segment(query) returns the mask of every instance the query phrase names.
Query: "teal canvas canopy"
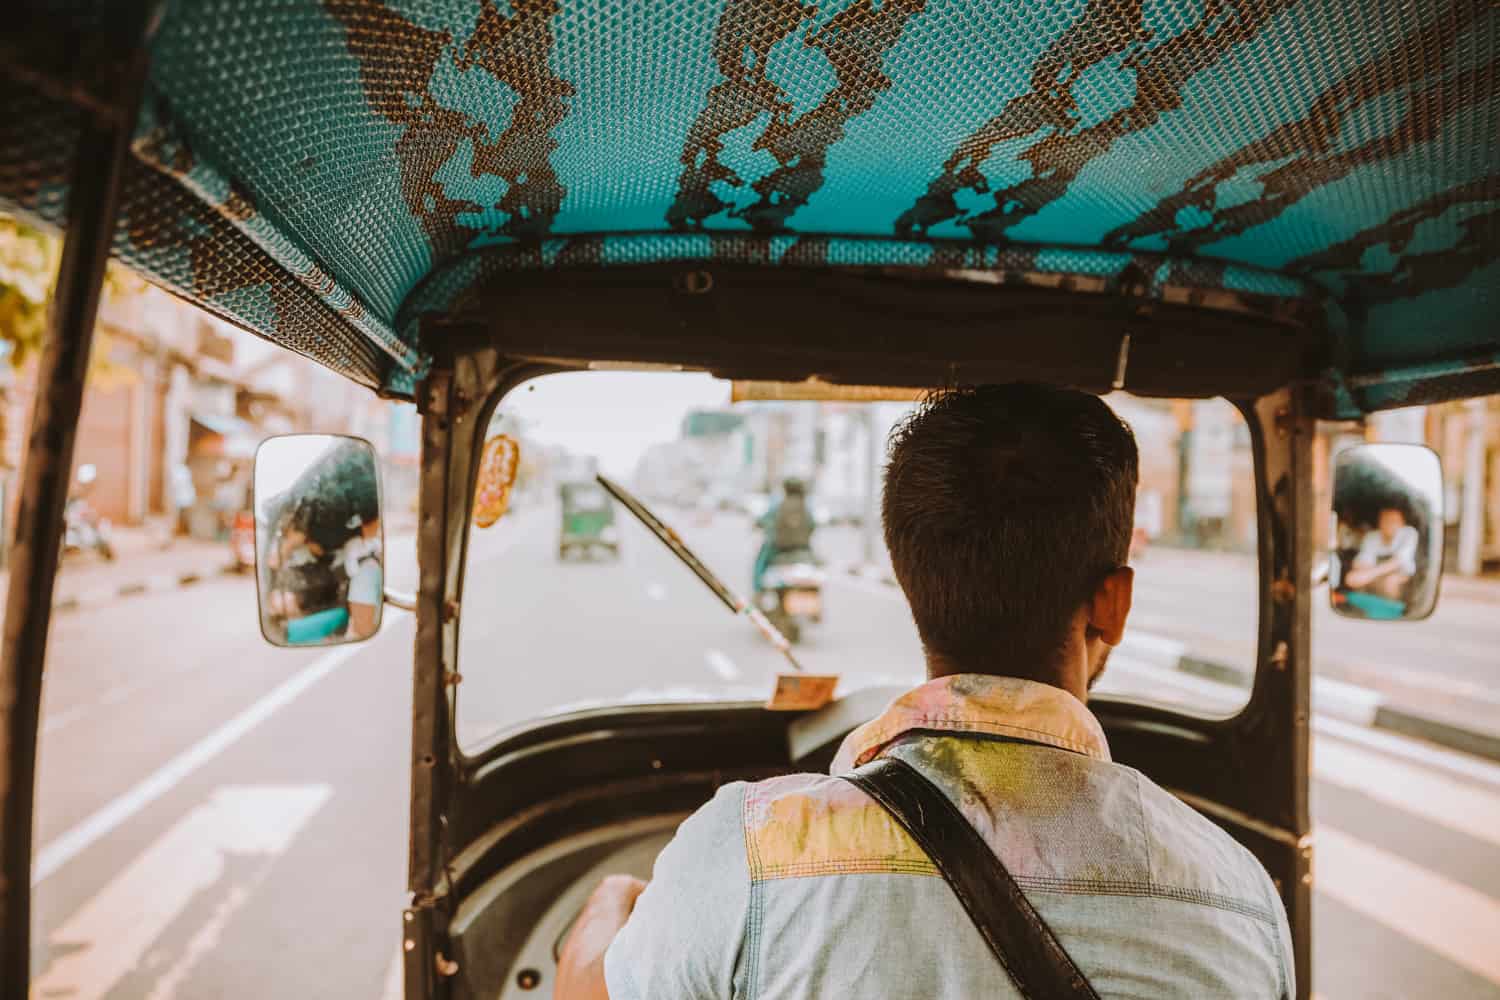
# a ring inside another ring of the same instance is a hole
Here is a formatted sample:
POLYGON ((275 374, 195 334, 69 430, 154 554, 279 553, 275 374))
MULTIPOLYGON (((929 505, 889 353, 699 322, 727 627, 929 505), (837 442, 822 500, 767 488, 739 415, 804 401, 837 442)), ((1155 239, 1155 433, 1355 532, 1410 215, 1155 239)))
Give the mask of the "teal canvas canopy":
MULTIPOLYGON (((156 32, 113 251, 131 267, 201 306, 376 388, 407 395, 429 361, 422 320, 460 309, 499 275, 696 260, 794 269, 878 267, 993 273, 998 283, 1104 288, 1127 272, 1143 278, 1147 294, 1298 316, 1336 344, 1332 370, 1368 409, 1500 388, 1500 7, 1488 0, 898 0, 650 0, 171 0, 156 32)), ((64 29, 108 47, 103 1, 45 4, 0 50, 0 206, 57 224, 66 223, 68 163, 89 88, 54 56, 64 29)))

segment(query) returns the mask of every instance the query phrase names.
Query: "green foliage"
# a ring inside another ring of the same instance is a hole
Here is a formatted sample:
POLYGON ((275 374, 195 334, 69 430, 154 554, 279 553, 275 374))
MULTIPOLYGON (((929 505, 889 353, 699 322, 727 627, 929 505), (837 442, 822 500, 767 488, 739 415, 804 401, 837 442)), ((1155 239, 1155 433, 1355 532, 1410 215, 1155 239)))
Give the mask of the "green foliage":
POLYGON ((42 344, 46 328, 46 311, 59 261, 61 242, 57 237, 12 218, 0 214, 0 340, 11 345, 11 363, 19 367, 42 344))
MULTIPOLYGON (((0 343, 10 346, 9 362, 14 367, 21 368, 44 341, 47 327, 47 313, 61 256, 62 240, 56 235, 0 212, 0 343)), ((145 287, 143 282, 124 267, 111 263, 106 271, 104 292, 107 297, 137 294, 145 287)), ((100 339, 96 343, 90 368, 91 379, 117 377, 108 361, 108 343, 100 339)))

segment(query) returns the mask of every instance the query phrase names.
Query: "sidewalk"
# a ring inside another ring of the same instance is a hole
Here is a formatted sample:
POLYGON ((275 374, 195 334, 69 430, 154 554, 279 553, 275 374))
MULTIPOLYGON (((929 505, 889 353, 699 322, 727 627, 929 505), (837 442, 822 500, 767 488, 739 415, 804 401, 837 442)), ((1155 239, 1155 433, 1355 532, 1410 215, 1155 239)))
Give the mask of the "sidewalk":
MULTIPOLYGON (((182 537, 165 540, 165 532, 161 528, 114 527, 109 537, 116 559, 107 562, 94 552, 69 553, 61 562, 55 583, 53 605, 55 611, 70 611, 135 594, 193 585, 231 571, 231 552, 228 542, 208 542, 182 537)), ((9 587, 9 572, 0 570, 0 587, 9 587)))
MULTIPOLYGON (((107 562, 93 552, 69 554, 60 565, 54 590, 53 609, 57 612, 71 612, 139 594, 192 586, 218 577, 235 573, 229 542, 208 542, 180 536, 164 543, 165 532, 157 528, 114 527, 109 535, 116 559, 107 562)), ((390 525, 387 534, 387 580, 395 589, 410 590, 416 585, 414 518, 390 525)), ((9 571, 0 570, 0 594, 9 586, 9 571)), ((244 580, 251 581, 251 574, 244 573, 244 580)))

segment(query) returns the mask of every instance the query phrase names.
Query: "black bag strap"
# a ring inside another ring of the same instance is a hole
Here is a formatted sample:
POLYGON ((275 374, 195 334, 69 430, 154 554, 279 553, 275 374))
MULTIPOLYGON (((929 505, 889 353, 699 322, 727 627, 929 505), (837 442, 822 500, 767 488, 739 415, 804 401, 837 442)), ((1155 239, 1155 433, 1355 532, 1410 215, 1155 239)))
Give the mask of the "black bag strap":
POLYGON ((1013 982, 1026 1000, 1098 1000, 1098 995, 1023 893, 1000 859, 947 796, 911 766, 899 759, 881 758, 842 776, 872 797, 908 832, 934 863, 1013 982))

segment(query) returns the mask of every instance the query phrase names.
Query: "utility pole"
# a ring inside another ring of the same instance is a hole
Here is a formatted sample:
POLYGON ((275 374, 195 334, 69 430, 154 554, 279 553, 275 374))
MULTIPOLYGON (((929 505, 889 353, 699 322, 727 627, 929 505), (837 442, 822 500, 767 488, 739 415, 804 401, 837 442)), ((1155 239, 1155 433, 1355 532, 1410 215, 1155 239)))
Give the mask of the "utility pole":
POLYGON ((1467 431, 1464 455, 1461 508, 1457 552, 1458 573, 1467 576, 1477 576, 1481 570, 1484 529, 1484 501, 1486 470, 1485 463, 1487 418, 1486 399, 1470 399, 1465 403, 1467 431))

